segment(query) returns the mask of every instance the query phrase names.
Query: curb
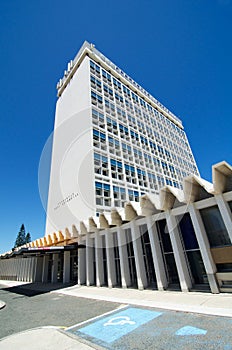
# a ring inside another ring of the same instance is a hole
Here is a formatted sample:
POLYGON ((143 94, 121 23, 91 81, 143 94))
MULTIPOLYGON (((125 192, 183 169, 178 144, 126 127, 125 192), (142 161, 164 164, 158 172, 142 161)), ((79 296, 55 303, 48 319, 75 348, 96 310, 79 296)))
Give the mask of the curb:
POLYGON ((4 308, 6 305, 6 303, 0 300, 0 310, 4 308))

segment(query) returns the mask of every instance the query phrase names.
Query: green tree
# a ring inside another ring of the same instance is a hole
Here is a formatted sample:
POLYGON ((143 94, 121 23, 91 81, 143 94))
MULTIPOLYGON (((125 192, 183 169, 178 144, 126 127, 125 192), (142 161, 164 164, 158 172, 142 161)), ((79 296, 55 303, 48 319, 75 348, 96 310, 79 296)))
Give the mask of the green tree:
POLYGON ((29 232, 26 234, 25 240, 26 242, 24 243, 30 243, 31 241, 31 236, 29 232))
POLYGON ((19 232, 18 233, 15 243, 14 248, 19 247, 27 243, 31 242, 31 238, 30 233, 28 233, 26 234, 25 228, 24 224, 22 224, 19 232))

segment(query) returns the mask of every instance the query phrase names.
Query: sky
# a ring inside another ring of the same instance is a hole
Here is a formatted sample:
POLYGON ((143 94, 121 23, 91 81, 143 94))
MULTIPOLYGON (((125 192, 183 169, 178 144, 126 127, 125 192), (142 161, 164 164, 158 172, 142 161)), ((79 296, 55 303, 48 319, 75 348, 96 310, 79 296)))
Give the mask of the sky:
POLYGON ((38 168, 41 154, 44 146, 53 129, 56 100, 56 84, 63 74, 68 62, 75 56, 85 39, 94 44, 98 49, 168 108, 181 118, 202 177, 211 182, 212 176, 211 165, 224 160, 232 165, 231 138, 231 117, 232 47, 231 43, 232 25, 232 0, 149 0, 117 1, 39 0, 0 0, 0 65, 1 69, 0 110, 1 133, 0 212, 0 254, 13 247, 22 222, 30 233, 33 240, 44 236, 46 214, 41 202, 38 185, 38 168))

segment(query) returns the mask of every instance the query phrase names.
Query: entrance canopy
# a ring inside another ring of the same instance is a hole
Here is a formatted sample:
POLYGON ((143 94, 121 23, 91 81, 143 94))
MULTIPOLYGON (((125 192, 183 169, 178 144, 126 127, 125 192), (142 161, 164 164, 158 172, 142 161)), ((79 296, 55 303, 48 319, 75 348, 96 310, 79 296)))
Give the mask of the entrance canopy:
POLYGON ((9 253, 7 253, 3 256, 1 256, 1 259, 4 259, 14 257, 21 255, 26 256, 42 256, 46 254, 60 253, 64 251, 71 251, 80 248, 84 247, 80 245, 76 244, 64 246, 58 246, 38 247, 25 247, 21 248, 18 250, 13 250, 9 253))

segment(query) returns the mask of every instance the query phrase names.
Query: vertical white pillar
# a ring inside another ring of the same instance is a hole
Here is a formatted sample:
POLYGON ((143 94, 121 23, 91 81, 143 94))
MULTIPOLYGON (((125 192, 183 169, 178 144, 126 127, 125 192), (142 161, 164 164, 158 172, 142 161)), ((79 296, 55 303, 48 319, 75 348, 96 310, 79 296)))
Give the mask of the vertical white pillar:
POLYGON ((17 281, 20 281, 21 279, 21 258, 17 258, 18 262, 17 266, 18 265, 17 269, 18 271, 17 277, 17 281))
POLYGON ((102 242, 102 238, 100 235, 98 229, 95 233, 95 252, 96 270, 96 284, 98 288, 104 284, 104 276, 103 259, 102 242))
POLYGON ((44 257, 43 256, 39 256, 37 257, 36 258, 35 271, 34 278, 34 282, 40 282, 42 281, 43 271, 43 265, 44 259, 43 261, 44 257))
POLYGON ((194 203, 188 205, 190 215, 193 225, 196 236, 201 253, 208 279, 212 294, 213 293, 219 293, 219 291, 215 275, 216 271, 216 267, 211 254, 209 242, 201 216, 199 210, 196 209, 194 203))
POLYGON ((144 261, 143 251, 142 246, 141 239, 141 235, 139 229, 134 220, 130 223, 131 234, 133 247, 134 253, 136 270, 137 278, 138 290, 142 290, 147 287, 147 279, 144 261))
POLYGON ((27 257, 26 262, 25 277, 25 281, 29 282, 27 281, 29 281, 29 277, 30 263, 30 257, 27 257))
POLYGON ((190 290, 192 286, 191 278, 189 272, 185 255, 183 248, 183 246, 179 235, 180 235, 176 218, 172 215, 171 215, 170 211, 167 211, 166 214, 167 225, 173 249, 174 256, 177 268, 179 278, 182 292, 186 292, 190 290))
POLYGON ((10 280, 10 260, 8 260, 7 269, 7 279, 10 280))
POLYGON ((33 257, 31 257, 30 260, 30 267, 28 273, 28 281, 31 282, 32 282, 32 275, 33 271, 32 273, 33 269, 33 257))
POLYGON ((17 282, 18 270, 18 262, 16 258, 14 258, 14 263, 15 267, 14 268, 15 279, 17 282))
POLYGON ((116 272, 115 265, 114 254, 113 237, 111 232, 107 229, 106 231, 105 229, 105 235, 106 249, 107 267, 108 283, 108 287, 111 288, 115 285, 116 285, 116 272))
POLYGON ((69 283, 70 281, 70 251, 64 251, 63 273, 63 283, 69 283))
POLYGON ((19 260, 19 268, 18 281, 22 281, 22 266, 23 262, 21 257, 17 260, 19 260))
POLYGON ((89 233, 87 233, 86 236, 86 285, 89 286, 94 284, 94 272, 93 267, 94 269, 93 262, 93 251, 94 247, 93 243, 93 239, 91 238, 89 233))
POLYGON ((57 253, 53 253, 52 256, 52 264, 51 279, 51 283, 57 283, 58 266, 58 260, 59 254, 57 253))
POLYGON ((224 199, 222 194, 218 194, 220 195, 215 195, 215 198, 220 212, 226 228, 232 244, 232 214, 230 208, 228 204, 224 199))
POLYGON ((30 282, 30 276, 31 262, 31 257, 28 257, 27 260, 28 260, 27 267, 27 273, 26 278, 27 282, 30 282))
POLYGON ((32 282, 36 282, 37 269, 37 265, 38 257, 35 256, 33 259, 34 260, 33 265, 33 270, 32 274, 33 274, 32 278, 32 282))
POLYGON ((28 267, 28 258, 24 258, 24 267, 25 265, 24 270, 24 281, 27 281, 27 277, 28 267))
POLYGON ((131 281, 129 268, 128 255, 127 250, 126 239, 124 230, 120 227, 117 228, 118 248, 119 248, 120 266, 121 274, 122 288, 126 288, 130 286, 131 285, 131 281))
POLYGON ((48 279, 48 267, 49 255, 44 255, 43 258, 43 263, 42 278, 42 283, 47 283, 48 279))
POLYGON ((84 248, 78 248, 78 284, 81 285, 85 284, 86 282, 86 248, 82 247, 84 248))
POLYGON ((149 236, 152 254, 154 265, 157 283, 157 286, 158 290, 162 291, 166 289, 168 285, 168 282, 165 270, 164 262, 160 245, 157 228, 155 223, 153 223, 152 218, 150 216, 146 218, 146 222, 149 236))

